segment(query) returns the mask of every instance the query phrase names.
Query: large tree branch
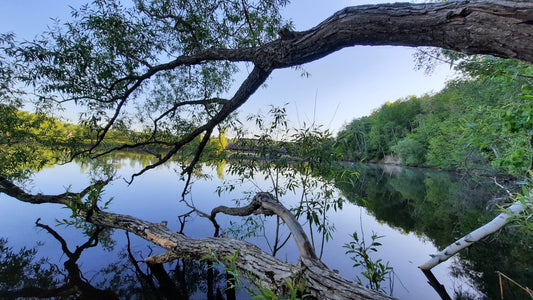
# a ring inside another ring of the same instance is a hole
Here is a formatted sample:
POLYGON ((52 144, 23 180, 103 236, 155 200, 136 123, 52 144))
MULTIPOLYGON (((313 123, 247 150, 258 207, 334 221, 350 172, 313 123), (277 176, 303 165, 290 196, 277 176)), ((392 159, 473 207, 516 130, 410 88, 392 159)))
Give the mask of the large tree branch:
MULTIPOLYGON (((78 208, 76 215, 95 225, 110 228, 121 229, 134 234, 169 251, 161 256, 155 256, 147 259, 147 263, 159 263, 187 257, 198 259, 212 257, 213 254, 220 259, 238 253, 236 265, 240 273, 256 285, 269 288, 278 293, 286 293, 283 278, 298 280, 304 277, 307 281, 306 292, 319 299, 393 299, 378 292, 367 289, 348 280, 328 268, 319 260, 309 255, 302 255, 297 265, 293 265, 268 254, 256 246, 247 242, 227 237, 192 238, 172 231, 160 223, 153 223, 130 216, 101 211, 86 211, 78 208)), ((24 192, 8 194, 24 202, 35 203, 44 203, 41 195, 34 195, 24 192)), ((259 200, 263 203, 267 203, 266 209, 275 212, 279 210, 279 204, 270 205, 268 197, 263 196, 259 200)), ((51 203, 62 203, 55 200, 55 196, 47 196, 51 203)))
POLYGON ((160 72, 172 70, 178 67, 195 65, 210 61, 244 61, 253 62, 257 68, 250 74, 255 76, 258 69, 263 73, 255 83, 250 82, 250 77, 242 83, 241 87, 233 99, 226 103, 214 118, 177 143, 163 160, 132 176, 134 177, 166 161, 184 145, 203 132, 219 123, 238 107, 248 100, 255 91, 258 83, 262 84, 272 70, 299 65, 319 59, 343 48, 358 45, 382 45, 431 46, 454 50, 469 54, 487 54, 533 62, 533 1, 519 1, 499 0, 497 1, 453 1, 440 3, 422 4, 399 3, 348 7, 339 11, 312 29, 301 32, 294 32, 291 39, 279 39, 261 46, 237 49, 203 49, 192 55, 182 55, 172 61, 148 68, 143 74, 127 76, 124 80, 130 80, 134 83, 117 99, 121 99, 113 117, 98 136, 96 143, 89 151, 93 150, 101 141, 118 115, 128 96, 146 80, 160 72))
POLYGON ((231 256, 238 251, 236 263, 238 270, 255 284, 264 286, 280 293, 284 291, 283 278, 296 279, 304 278, 307 280, 306 291, 319 299, 393 299, 375 291, 369 290, 352 282, 347 280, 328 268, 319 260, 302 257, 297 265, 293 265, 272 256, 253 245, 247 242, 227 237, 211 237, 194 239, 172 231, 162 225, 141 220, 130 216, 104 212, 99 212, 87 218, 91 223, 113 228, 122 229, 133 233, 160 246, 168 251, 163 257, 152 257, 146 261, 150 263, 156 263, 163 262, 178 258, 190 257, 196 259, 208 258, 214 254, 220 258, 231 256))
POLYGON ((533 37, 533 2, 526 0, 503 0, 485 1, 455 1, 424 4, 401 3, 357 6, 342 9, 312 29, 301 32, 295 32, 292 39, 280 39, 258 47, 235 49, 205 49, 193 55, 181 56, 170 62, 150 68, 144 75, 138 76, 138 79, 147 78, 160 71, 173 69, 179 66, 193 65, 208 61, 249 61, 266 70, 296 66, 324 57, 343 48, 359 45, 430 46, 458 51, 468 54, 488 54, 505 58, 513 58, 533 63, 533 49, 531 45, 533 37))
MULTIPOLYGON (((488 223, 480 227, 448 246, 439 253, 431 255, 431 258, 423 264, 418 267, 424 271, 430 270, 437 265, 445 261, 463 249, 467 247, 500 229, 509 222, 510 218, 519 214, 532 204, 531 196, 523 202, 517 201, 494 219, 488 223)), ((533 195, 533 190, 529 193, 533 195)))
POLYGON ((237 208, 232 208, 224 206, 219 206, 213 209, 209 218, 214 222, 217 213, 223 213, 228 215, 243 216, 247 216, 254 214, 277 215, 283 220, 288 227, 295 241, 301 256, 302 257, 312 260, 318 260, 313 248, 300 224, 294 215, 280 203, 276 201, 272 194, 265 192, 258 192, 249 205, 237 208))
POLYGON ((98 181, 82 190, 81 192, 76 193, 68 192, 56 195, 46 195, 40 194, 34 195, 26 192, 9 180, 7 178, 0 176, 0 192, 24 202, 35 204, 52 203, 62 204, 67 205, 71 205, 74 200, 83 198, 88 193, 93 189, 98 186, 106 185, 108 183, 113 179, 111 178, 104 181, 98 181))
POLYGON ((300 65, 326 56, 343 48, 359 45, 425 46, 430 46, 458 51, 468 54, 488 54, 505 58, 513 58, 533 63, 533 50, 531 46, 533 35, 533 2, 526 0, 474 0, 472 1, 456 1, 420 4, 402 3, 355 6, 342 9, 310 30, 293 33, 293 39, 279 39, 258 47, 231 49, 204 49, 192 55, 182 55, 172 61, 151 67, 143 75, 131 75, 126 78, 130 80, 142 81, 161 71, 171 70, 181 66, 190 66, 209 61, 250 61, 265 70, 270 70, 300 65))
POLYGON ((236 49, 206 49, 194 55, 181 56, 173 61, 153 67, 139 79, 164 70, 168 70, 185 65, 192 65, 211 60, 238 61, 249 61, 266 70, 289 67, 306 63, 326 56, 343 48, 360 45, 431 46, 458 51, 468 54, 488 54, 501 57, 533 62, 533 49, 531 45, 533 37, 533 2, 526 0, 513 1, 507 0, 495 1, 456 1, 422 4, 399 3, 348 7, 339 11, 312 29, 301 32, 294 32, 294 39, 279 39, 259 47, 236 49))
POLYGON ((98 135, 95 144, 88 150, 89 154, 100 144, 120 113, 122 107, 132 93, 141 87, 142 83, 158 73, 175 69, 184 66, 198 65, 210 61, 250 61, 256 66, 251 75, 243 82, 239 91, 213 118, 176 143, 168 153, 156 163, 133 175, 132 178, 167 161, 184 145, 188 143, 202 133, 212 129, 249 98, 266 79, 272 70, 300 65, 319 59, 343 48, 359 45, 380 45, 431 46, 458 51, 469 54, 487 54, 507 58, 513 58, 533 63, 533 2, 524 0, 518 1, 503 0, 491 1, 472 0, 474 1, 455 1, 426 4, 399 3, 348 7, 339 11, 312 29, 301 32, 292 32, 289 38, 284 37, 261 46, 235 49, 204 49, 190 55, 182 55, 169 62, 149 67, 142 74, 132 74, 116 81, 130 83, 121 94, 107 101, 118 101, 114 114, 98 135))
POLYGON ((293 66, 316 60, 345 47, 362 45, 431 46, 458 51, 469 54, 487 54, 507 58, 515 58, 533 63, 533 1, 451 1, 431 4, 415 4, 401 3, 348 7, 338 12, 311 30, 295 33, 295 38, 291 40, 277 41, 260 48, 258 56, 262 58, 262 63, 254 62, 259 65, 265 64, 274 68, 293 66))
POLYGON ((238 108, 247 101, 252 94, 264 83, 270 74, 272 70, 266 70, 256 67, 255 67, 242 84, 234 95, 229 101, 225 102, 219 112, 211 118, 204 124, 198 127, 192 131, 186 136, 175 143, 173 148, 166 153, 167 154, 155 163, 147 166, 138 172, 132 175, 129 182, 130 182, 136 177, 141 175, 147 171, 156 167, 166 162, 184 146, 193 140, 204 132, 210 132, 219 124, 238 108))

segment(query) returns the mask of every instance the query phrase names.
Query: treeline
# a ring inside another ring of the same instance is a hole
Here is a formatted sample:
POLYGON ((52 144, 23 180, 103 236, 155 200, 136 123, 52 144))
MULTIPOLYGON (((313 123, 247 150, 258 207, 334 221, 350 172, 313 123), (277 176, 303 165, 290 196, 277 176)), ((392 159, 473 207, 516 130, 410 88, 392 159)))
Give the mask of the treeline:
MULTIPOLYGON (((96 142, 96 136, 101 128, 94 128, 88 121, 77 124, 68 123, 40 112, 32 113, 22 110, 16 105, 0 103, 0 176, 13 179, 24 179, 45 167, 70 160, 75 158, 83 160, 86 155, 81 155, 96 142)), ((109 129, 105 139, 101 143, 101 151, 136 141, 148 139, 152 132, 132 129, 127 126, 116 126, 109 129)), ((225 136, 225 131, 221 131, 218 137, 212 137, 205 148, 207 158, 217 157, 225 148, 228 142, 225 136)), ((200 135, 179 153, 179 159, 193 155, 195 149, 200 143, 202 138, 200 135)), ((151 146, 135 150, 140 153, 145 152, 152 154, 152 159, 157 159, 161 146, 151 146)), ((174 140, 180 137, 168 135, 168 140, 174 140)))
POLYGON ((454 170, 463 170, 484 173, 503 172, 522 177, 527 170, 531 170, 533 135, 533 97, 532 93, 533 69, 531 64, 488 57, 481 57, 463 61, 455 67, 465 75, 461 79, 450 81, 442 91, 436 94, 402 99, 384 105, 369 116, 354 120, 348 124, 338 133, 337 144, 345 160, 358 161, 383 161, 387 155, 400 158, 402 164, 414 166, 426 166, 454 170))
POLYGON ((82 131, 81 127, 71 124, 61 122, 54 118, 41 113, 30 113, 19 110, 17 106, 0 103, 0 162, 0 175, 11 178, 24 178, 31 174, 32 171, 39 170, 43 167, 57 162, 60 156, 70 149, 74 149, 79 142, 82 135, 82 131))

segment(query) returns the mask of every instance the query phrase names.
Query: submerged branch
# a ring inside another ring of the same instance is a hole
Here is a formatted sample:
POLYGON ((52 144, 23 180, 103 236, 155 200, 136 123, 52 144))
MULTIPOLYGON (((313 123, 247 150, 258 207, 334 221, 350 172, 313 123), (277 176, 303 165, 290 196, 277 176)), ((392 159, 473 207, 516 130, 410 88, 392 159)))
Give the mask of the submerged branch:
POLYGON ((439 253, 431 255, 431 258, 423 264, 419 266, 420 269, 425 270, 429 270, 448 259, 460 251, 485 237, 497 231, 509 222, 510 218, 519 214, 527 208, 525 207, 532 206, 531 196, 524 201, 526 202, 517 201, 515 202, 503 212, 491 221, 468 234, 447 247, 439 253))

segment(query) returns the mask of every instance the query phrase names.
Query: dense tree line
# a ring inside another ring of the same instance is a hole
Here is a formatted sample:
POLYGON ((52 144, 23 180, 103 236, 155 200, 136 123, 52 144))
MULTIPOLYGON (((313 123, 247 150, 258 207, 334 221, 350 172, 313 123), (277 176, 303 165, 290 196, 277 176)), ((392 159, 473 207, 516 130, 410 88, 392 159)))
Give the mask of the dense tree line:
POLYGON ((519 177, 531 168, 532 159, 533 113, 532 95, 533 69, 532 64, 486 57, 476 57, 467 59, 461 58, 455 68, 464 74, 461 78, 450 81, 443 90, 433 95, 415 96, 386 103, 369 116, 354 120, 345 126, 338 134, 338 146, 342 150, 345 159, 360 161, 379 161, 391 153, 400 157, 403 164, 417 166, 428 166, 440 168, 484 172, 502 171, 519 177))

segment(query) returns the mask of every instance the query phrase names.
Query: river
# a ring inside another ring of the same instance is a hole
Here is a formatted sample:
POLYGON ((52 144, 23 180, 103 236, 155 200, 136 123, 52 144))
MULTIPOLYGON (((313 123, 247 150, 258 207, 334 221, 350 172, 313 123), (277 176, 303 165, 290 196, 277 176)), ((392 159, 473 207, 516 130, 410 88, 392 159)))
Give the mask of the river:
MULTIPOLYGON (((377 251, 369 253, 374 260, 380 259, 394 268, 391 277, 380 285, 384 291, 400 299, 441 299, 417 267, 438 251, 495 216, 504 194, 490 178, 476 177, 447 172, 392 166, 354 165, 347 166, 349 172, 341 179, 310 178, 316 198, 328 198, 325 202, 307 200, 308 211, 302 206, 302 221, 323 261, 348 279, 355 280, 359 276, 365 285, 361 267, 353 267, 354 262, 344 245, 353 241, 352 234, 356 233, 369 244, 373 233, 380 236, 377 251), (314 211, 319 222, 310 225, 305 216, 314 211)), ((55 237, 34 223, 40 218, 39 223, 48 225, 64 239, 72 252, 88 240, 82 229, 72 225, 58 225, 58 220, 69 219, 71 211, 55 204, 30 205, 0 194, 0 238, 4 238, 2 260, 4 275, 0 274, 0 289, 9 285, 6 275, 31 285, 44 277, 55 278, 48 286, 60 285, 66 273, 60 271, 69 257, 55 237), (12 263, 6 252, 18 253, 22 247, 37 249, 35 254, 23 256, 31 264, 43 266, 37 271, 12 263)), ((524 237, 514 230, 506 229, 434 268, 433 273, 452 298, 469 299, 498 298, 500 291, 497 270, 526 286, 533 286, 531 245, 524 244, 524 237)), ((194 214, 189 215, 182 224, 178 216, 188 213, 191 209, 180 201, 184 183, 179 178, 180 163, 174 162, 150 171, 129 185, 123 180, 116 180, 105 188, 103 200, 113 198, 106 210, 130 215, 153 222, 167 221, 169 228, 178 231, 183 225, 183 234, 194 237, 212 236, 214 228, 209 221, 194 214)), ((110 289, 124 299, 141 298, 143 291, 149 290, 150 280, 142 282, 138 278, 154 272, 138 261, 163 250, 132 235, 128 239, 124 232, 114 231, 96 247, 88 247, 76 261, 84 279, 98 290, 110 289)), ((232 165, 221 163, 217 165, 203 165, 198 171, 186 200, 207 213, 216 205, 234 205, 237 201, 246 204, 245 194, 270 190, 271 181, 264 173, 256 174, 255 179, 240 181, 238 176, 227 171, 232 165), (232 192, 215 192, 223 184, 232 192)), ((35 193, 58 194, 67 190, 78 191, 89 183, 91 166, 80 162, 46 168, 37 174, 25 187, 35 193)), ((210 283, 206 264, 184 260, 177 263, 167 264, 166 269, 171 278, 182 285, 191 299, 206 299, 209 292, 218 290, 224 293, 225 277, 218 275, 220 268, 215 270, 215 280, 210 283)), ((254 218, 245 221, 236 217, 219 216, 219 221, 227 234, 242 236, 269 252, 275 247, 275 218, 254 218)), ((125 155, 113 158, 119 177, 128 178, 148 163, 141 157, 125 155)), ((299 256, 295 244, 290 240, 275 255, 294 264, 299 256)), ((282 202, 291 209, 301 205, 301 187, 282 195, 282 202)), ((504 282, 503 289, 511 297, 522 298, 527 296, 504 282)), ((245 289, 237 292, 237 299, 250 299, 245 289)), ((288 230, 281 226, 279 243, 287 236, 288 230)), ((161 296, 165 293, 160 290, 152 294, 161 296)))

